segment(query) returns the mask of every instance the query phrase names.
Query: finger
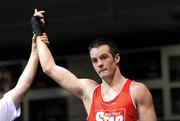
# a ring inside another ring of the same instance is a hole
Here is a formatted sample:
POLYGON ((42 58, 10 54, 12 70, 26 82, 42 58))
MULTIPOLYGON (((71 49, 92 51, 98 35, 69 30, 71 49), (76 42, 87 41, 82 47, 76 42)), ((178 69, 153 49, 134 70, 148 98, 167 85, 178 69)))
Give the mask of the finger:
POLYGON ((40 39, 43 41, 49 41, 47 40, 49 39, 45 38, 40 39))
POLYGON ((31 38, 36 39, 37 36, 35 35, 31 38))
POLYGON ((40 19, 40 23, 41 21, 44 25, 45 24, 45 20, 44 19, 40 19))
POLYGON ((45 35, 44 35, 41 37, 43 41, 48 41, 48 37, 45 35))
POLYGON ((47 33, 46 35, 45 31, 42 35, 43 37, 47 37, 47 33))
POLYGON ((43 33, 43 36, 47 36, 47 34, 45 33, 43 33))
POLYGON ((44 35, 43 33, 42 38, 48 40, 48 37, 45 33, 44 35))
POLYGON ((41 13, 35 13, 34 16, 37 16, 41 18, 45 18, 44 17, 41 13))
POLYGON ((41 40, 42 41, 45 43, 49 43, 48 38, 46 37, 42 37, 41 40))
POLYGON ((45 13, 45 11, 37 11, 40 13, 45 13))
POLYGON ((49 45, 51 43, 48 41, 43 41, 44 43, 49 45))
POLYGON ((32 40, 33 45, 34 44, 36 39, 35 38, 33 35, 32 40))
POLYGON ((37 13, 38 12, 36 8, 34 11, 34 13, 37 13))
POLYGON ((33 37, 36 37, 38 35, 34 34, 33 33, 33 37))
POLYGON ((44 16, 42 15, 46 12, 44 11, 38 11, 36 8, 34 11, 34 16, 38 16, 43 18, 44 16))

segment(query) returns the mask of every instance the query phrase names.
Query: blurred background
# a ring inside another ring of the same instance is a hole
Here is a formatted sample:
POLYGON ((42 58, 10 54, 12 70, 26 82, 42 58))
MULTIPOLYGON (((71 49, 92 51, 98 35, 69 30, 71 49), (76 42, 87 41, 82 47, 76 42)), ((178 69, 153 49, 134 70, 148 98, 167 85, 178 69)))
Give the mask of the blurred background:
MULTIPOLYGON (((31 49, 31 44, 32 32, 30 24, 30 19, 34 13, 34 9, 45 10, 46 24, 50 42, 50 48, 56 60, 57 64, 61 65, 69 69, 79 77, 87 77, 99 80, 91 65, 88 54, 88 46, 94 37, 102 36, 106 36, 110 37, 116 41, 121 51, 121 68, 124 75, 132 79, 145 83, 149 88, 153 96, 157 115, 159 121, 180 121, 180 99, 179 95, 180 89, 180 18, 180 0, 128 0, 124 1, 116 0, 57 0, 39 0, 41 1, 33 0, 30 1, 18 0, 13 1, 7 0, 0 3, 0 34, 1 38, 0 43, 0 84, 1 96, 14 86, 26 63, 31 49)), ((86 119, 86 114, 81 101, 77 98, 71 95, 65 91, 52 80, 42 73, 41 67, 40 67, 31 89, 25 99, 22 105, 22 116, 16 121, 32 121, 36 120, 41 121, 82 121, 86 119)))

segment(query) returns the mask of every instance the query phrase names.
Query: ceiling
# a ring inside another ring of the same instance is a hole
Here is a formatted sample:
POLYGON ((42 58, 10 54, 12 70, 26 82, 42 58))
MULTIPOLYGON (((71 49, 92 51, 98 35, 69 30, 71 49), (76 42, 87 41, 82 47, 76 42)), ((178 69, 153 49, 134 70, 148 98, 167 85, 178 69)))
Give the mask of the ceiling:
POLYGON ((40 1, 34 0, 13 0, 5 0, 0 5, 0 13, 1 17, 0 22, 0 34, 1 38, 0 43, 0 53, 1 55, 0 60, 9 59, 24 58, 28 57, 30 50, 31 39, 32 33, 30 23, 30 19, 33 14, 35 8, 46 11, 45 13, 47 25, 47 31, 51 43, 50 47, 55 55, 66 54, 82 53, 87 52, 88 45, 94 37, 104 35, 109 36, 115 39, 121 49, 137 48, 138 47, 155 46, 173 44, 180 44, 180 39, 179 35, 180 27, 180 0, 127 0, 123 1, 117 0, 38 0, 40 1))

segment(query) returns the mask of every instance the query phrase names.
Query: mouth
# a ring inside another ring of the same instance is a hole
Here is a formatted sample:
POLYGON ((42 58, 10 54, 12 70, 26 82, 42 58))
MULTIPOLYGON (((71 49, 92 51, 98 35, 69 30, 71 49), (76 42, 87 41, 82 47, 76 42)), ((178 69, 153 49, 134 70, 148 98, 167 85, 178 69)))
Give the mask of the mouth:
POLYGON ((108 69, 103 69, 99 71, 99 74, 107 70, 108 69))

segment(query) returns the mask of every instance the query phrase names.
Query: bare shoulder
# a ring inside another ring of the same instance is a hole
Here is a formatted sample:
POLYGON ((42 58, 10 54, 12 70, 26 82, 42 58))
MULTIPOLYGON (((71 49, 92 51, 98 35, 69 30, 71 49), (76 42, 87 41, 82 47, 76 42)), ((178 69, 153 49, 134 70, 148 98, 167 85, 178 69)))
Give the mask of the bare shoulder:
POLYGON ((136 101, 140 101, 144 100, 148 99, 146 100, 151 100, 152 96, 151 98, 151 94, 148 88, 145 84, 139 82, 133 81, 131 85, 131 93, 133 97, 136 101))
POLYGON ((131 87, 132 91, 136 92, 140 92, 143 91, 148 90, 147 86, 144 84, 139 82, 133 81, 131 85, 131 87))
POLYGON ((80 82, 82 83, 88 86, 88 85, 91 86, 97 86, 99 84, 94 80, 86 78, 82 78, 78 80, 82 81, 80 82))
POLYGON ((99 84, 94 80, 85 78, 81 79, 79 79, 81 82, 83 89, 83 90, 90 91, 90 92, 96 88, 99 84))
POLYGON ((157 121, 155 112, 153 102, 152 96, 148 88, 145 84, 137 82, 132 82, 131 87, 131 92, 132 96, 134 99, 136 105, 138 109, 139 117, 140 120, 144 121, 148 119, 148 121, 157 121))
POLYGON ((88 101, 86 100, 91 101, 94 90, 99 84, 94 80, 85 78, 86 79, 78 79, 81 81, 83 93, 82 96, 83 94, 83 100, 86 101, 84 100, 88 101))

